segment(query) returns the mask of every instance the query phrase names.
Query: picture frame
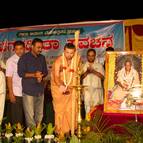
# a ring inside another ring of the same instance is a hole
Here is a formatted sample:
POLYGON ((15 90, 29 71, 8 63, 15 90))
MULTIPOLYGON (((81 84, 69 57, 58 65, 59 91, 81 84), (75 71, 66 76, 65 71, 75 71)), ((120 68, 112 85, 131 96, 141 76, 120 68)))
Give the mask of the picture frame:
POLYGON ((143 114, 143 52, 133 51, 128 51, 124 52, 124 51, 119 52, 113 51, 115 52, 108 52, 106 53, 105 72, 105 78, 104 85, 105 89, 104 96, 104 112, 107 113, 120 113, 139 114, 143 114))

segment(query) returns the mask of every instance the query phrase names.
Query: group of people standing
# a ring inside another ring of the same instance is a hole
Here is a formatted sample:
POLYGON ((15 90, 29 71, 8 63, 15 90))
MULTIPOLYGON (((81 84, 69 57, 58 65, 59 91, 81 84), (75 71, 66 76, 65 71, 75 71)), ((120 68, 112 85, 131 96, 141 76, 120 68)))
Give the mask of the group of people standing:
POLYGON ((10 100, 10 108, 11 112, 10 113, 11 123, 13 124, 18 122, 23 123, 23 120, 25 115, 26 126, 33 126, 42 121, 43 113, 44 92, 44 86, 43 81, 45 76, 46 77, 48 73, 47 68, 46 61, 44 56, 40 54, 42 52, 43 44, 42 40, 37 38, 32 41, 32 49, 30 52, 24 53, 25 49, 24 42, 20 41, 16 41, 14 45, 14 48, 15 54, 7 60, 6 65, 6 76, 8 88, 8 96, 10 100), (24 112, 24 116, 23 115, 23 110, 24 112))
MULTIPOLYGON (((104 78, 104 67, 100 63, 96 62, 96 51, 93 49, 89 49, 87 52, 87 63, 82 63, 80 56, 77 52, 75 45, 71 43, 67 43, 64 47, 63 54, 56 58, 51 71, 51 91, 53 99, 53 103, 55 115, 55 131, 59 134, 64 134, 76 129, 77 125, 77 103, 76 90, 72 87, 78 83, 77 78, 75 78, 78 71, 80 68, 82 84, 87 85, 89 88, 84 90, 84 101, 86 114, 88 114, 91 108, 99 104, 103 104, 103 86, 102 81, 104 78)), ((44 92, 44 82, 47 75, 48 74, 46 61, 45 57, 41 54, 43 46, 43 40, 36 38, 32 41, 32 48, 30 52, 25 53, 25 47, 24 42, 20 41, 16 41, 14 44, 14 48, 15 54, 7 60, 6 65, 6 78, 8 90, 8 96, 10 100, 10 105, 11 123, 14 124, 18 122, 22 123, 25 118, 26 126, 29 127, 35 125, 42 122, 43 114, 44 92)), ((0 88, 5 89, 4 75, 2 71, 0 71, 0 88), (2 77, 4 81, 1 80, 2 77)), ((0 91, 0 96, 5 95, 6 91, 4 90, 0 91)), ((3 105, 4 107, 4 104, 0 104, 0 106, 3 105)), ((0 113, 3 112, 1 109, 0 113)), ((4 103, 5 98, 3 98, 4 103)))

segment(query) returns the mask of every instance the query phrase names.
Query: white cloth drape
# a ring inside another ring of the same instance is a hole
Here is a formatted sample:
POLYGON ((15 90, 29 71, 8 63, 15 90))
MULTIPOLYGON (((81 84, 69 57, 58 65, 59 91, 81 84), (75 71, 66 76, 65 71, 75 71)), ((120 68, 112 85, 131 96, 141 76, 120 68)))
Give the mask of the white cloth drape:
POLYGON ((3 117, 4 109, 5 101, 6 91, 6 87, 5 76, 3 72, 1 70, 0 73, 0 124, 1 124, 3 117))

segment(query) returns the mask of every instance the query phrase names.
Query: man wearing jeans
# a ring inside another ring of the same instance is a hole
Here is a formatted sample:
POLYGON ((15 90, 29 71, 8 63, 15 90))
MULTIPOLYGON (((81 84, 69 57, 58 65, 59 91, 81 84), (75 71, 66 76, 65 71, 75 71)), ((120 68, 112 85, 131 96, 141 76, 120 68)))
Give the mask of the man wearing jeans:
POLYGON ((35 125, 41 122, 42 121, 43 113, 44 92, 44 89, 43 78, 48 74, 45 57, 44 56, 40 54, 42 52, 43 42, 41 39, 35 38, 32 42, 32 50, 21 57, 18 63, 18 73, 20 77, 22 77, 23 98, 24 114, 25 112, 26 123, 28 127, 31 126, 35 125))

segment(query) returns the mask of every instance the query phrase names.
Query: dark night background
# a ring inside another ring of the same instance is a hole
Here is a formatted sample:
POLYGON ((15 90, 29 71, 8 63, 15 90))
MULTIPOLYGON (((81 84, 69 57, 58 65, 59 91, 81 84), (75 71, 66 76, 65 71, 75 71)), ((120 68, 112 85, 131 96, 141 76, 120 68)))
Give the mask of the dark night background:
POLYGON ((20 3, 14 4, 12 0, 12 5, 8 1, 8 6, 1 5, 0 10, 0 28, 16 27, 23 26, 39 25, 46 24, 71 23, 70 22, 91 21, 111 20, 112 19, 119 20, 126 19, 143 18, 143 10, 141 2, 135 1, 129 1, 131 2, 125 4, 124 2, 120 1, 114 1, 114 3, 109 1, 100 0, 92 2, 93 1, 79 1, 78 4, 74 1, 67 0, 67 2, 61 3, 63 1, 49 1, 43 2, 42 0, 38 1, 37 0, 31 5, 25 1, 20 1, 18 2, 20 3))

